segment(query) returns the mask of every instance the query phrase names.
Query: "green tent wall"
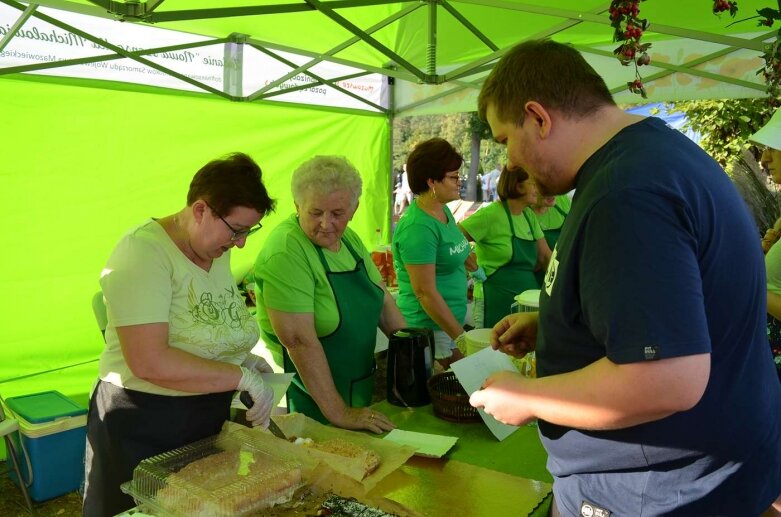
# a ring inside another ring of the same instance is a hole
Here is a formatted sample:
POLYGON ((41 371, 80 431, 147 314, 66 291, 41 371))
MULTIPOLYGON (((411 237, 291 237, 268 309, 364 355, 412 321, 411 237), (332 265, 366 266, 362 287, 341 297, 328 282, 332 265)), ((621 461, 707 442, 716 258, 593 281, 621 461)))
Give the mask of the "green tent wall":
POLYGON ((3 315, 0 331, 0 393, 4 397, 56 389, 84 403, 97 374, 97 358, 104 344, 91 310, 91 297, 98 289, 99 274, 112 248, 123 233, 149 216, 164 216, 183 207, 191 175, 209 160, 233 151, 247 152, 261 165, 265 184, 278 203, 276 212, 264 219, 264 229, 249 239, 244 249, 233 249, 232 264, 237 277, 248 270, 270 229, 294 210, 290 190, 290 174, 299 163, 317 154, 343 154, 358 168, 364 180, 364 193, 352 226, 370 244, 379 226, 386 232, 389 206, 389 122, 382 115, 350 113, 288 105, 230 103, 218 98, 201 95, 123 91, 26 80, 0 80, 2 139, 0 146, 0 180, 5 218, 0 226, 0 241, 6 244, 0 263, 0 311, 3 315))

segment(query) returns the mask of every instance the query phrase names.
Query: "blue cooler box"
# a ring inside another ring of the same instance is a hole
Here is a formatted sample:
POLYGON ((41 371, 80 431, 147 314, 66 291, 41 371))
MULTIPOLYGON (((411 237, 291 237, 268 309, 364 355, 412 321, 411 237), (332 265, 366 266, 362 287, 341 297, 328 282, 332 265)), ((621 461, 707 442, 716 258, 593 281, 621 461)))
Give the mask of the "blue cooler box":
POLYGON ((21 445, 18 457, 22 474, 28 484, 29 496, 36 501, 44 501, 79 489, 84 476, 84 459, 86 436, 87 410, 57 391, 48 391, 34 394, 7 398, 5 403, 11 414, 18 420, 21 438, 21 445))

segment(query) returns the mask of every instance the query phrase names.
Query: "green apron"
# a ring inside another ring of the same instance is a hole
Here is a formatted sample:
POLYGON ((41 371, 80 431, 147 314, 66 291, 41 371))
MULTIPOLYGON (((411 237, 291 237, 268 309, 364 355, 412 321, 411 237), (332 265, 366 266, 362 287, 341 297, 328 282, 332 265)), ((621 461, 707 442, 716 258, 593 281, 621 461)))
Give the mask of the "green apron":
MULTIPOLYGON (((370 279, 363 260, 344 238, 341 243, 346 246, 356 261, 356 267, 353 271, 331 272, 321 248, 315 246, 335 298, 339 313, 339 324, 331 334, 319 338, 325 354, 336 389, 346 404, 351 407, 365 407, 371 405, 374 387, 374 355, 376 335, 384 300, 384 291, 370 279)), ((264 337, 280 345, 282 350, 284 371, 295 374, 286 394, 290 412, 300 412, 322 423, 329 423, 307 390, 285 348, 274 335, 264 333, 264 337)))
MULTIPOLYGON (((493 327, 497 322, 510 313, 510 308, 515 296, 529 289, 539 289, 539 284, 535 277, 534 268, 537 262, 537 245, 535 239, 527 240, 519 238, 515 234, 513 221, 507 203, 502 203, 511 227, 512 255, 509 261, 493 272, 483 283, 484 311, 484 327, 493 327)), ((531 230, 532 225, 525 211, 524 216, 531 230)))
MULTIPOLYGON (((545 239, 551 251, 553 251, 560 235, 563 222, 562 225, 555 229, 543 230, 545 239)), ((547 271, 543 270, 535 273, 535 275, 539 285, 543 285, 546 272, 547 271)), ((557 210, 565 219, 568 214, 562 210, 559 206, 554 206, 553 209, 557 210)))

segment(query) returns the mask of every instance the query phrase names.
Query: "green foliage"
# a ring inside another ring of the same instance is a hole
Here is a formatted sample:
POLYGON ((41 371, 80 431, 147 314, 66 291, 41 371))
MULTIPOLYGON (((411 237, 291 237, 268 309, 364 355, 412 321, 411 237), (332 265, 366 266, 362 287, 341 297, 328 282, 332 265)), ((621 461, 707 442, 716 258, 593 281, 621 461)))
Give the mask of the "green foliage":
POLYGON ((481 139, 480 154, 478 158, 480 173, 485 168, 491 169, 498 163, 505 163, 505 148, 493 142, 489 126, 485 123, 474 113, 462 113, 408 117, 394 119, 393 138, 393 166, 396 171, 400 170, 409 153, 417 143, 436 136, 448 140, 464 157, 466 171, 472 161, 471 135, 474 130, 479 134, 481 139))
MULTIPOLYGON (((743 150, 751 144, 748 140, 749 136, 762 127, 770 118, 774 110, 767 98, 752 99, 701 100, 672 103, 672 111, 684 113, 687 117, 686 129, 692 129, 702 134, 701 146, 725 168, 741 158, 743 150)), ((753 145, 751 151, 757 159, 760 151, 753 145)))

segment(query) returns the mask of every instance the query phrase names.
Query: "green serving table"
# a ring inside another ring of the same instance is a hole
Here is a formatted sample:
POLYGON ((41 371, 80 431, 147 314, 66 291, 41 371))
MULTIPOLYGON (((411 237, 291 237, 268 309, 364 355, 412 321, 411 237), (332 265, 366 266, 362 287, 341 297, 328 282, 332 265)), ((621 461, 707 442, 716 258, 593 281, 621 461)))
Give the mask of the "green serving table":
POLYGON ((479 500, 483 501, 467 513, 476 517, 485 516, 519 515, 518 508, 527 508, 526 515, 547 516, 550 504, 550 485, 552 478, 545 467, 547 455, 540 442, 536 425, 522 426, 503 441, 497 440, 484 423, 452 423, 434 416, 431 404, 415 408, 401 408, 382 401, 371 406, 376 410, 388 416, 398 428, 403 430, 459 437, 456 446, 442 459, 434 459, 413 457, 401 470, 400 476, 409 477, 409 483, 442 483, 447 485, 440 488, 451 495, 432 504, 431 488, 424 494, 411 494, 402 487, 403 482, 392 477, 378 485, 378 490, 385 490, 385 495, 427 515, 434 514, 420 505, 437 504, 437 515, 464 515, 464 505, 479 500), (529 501, 536 501, 530 506, 529 501))

